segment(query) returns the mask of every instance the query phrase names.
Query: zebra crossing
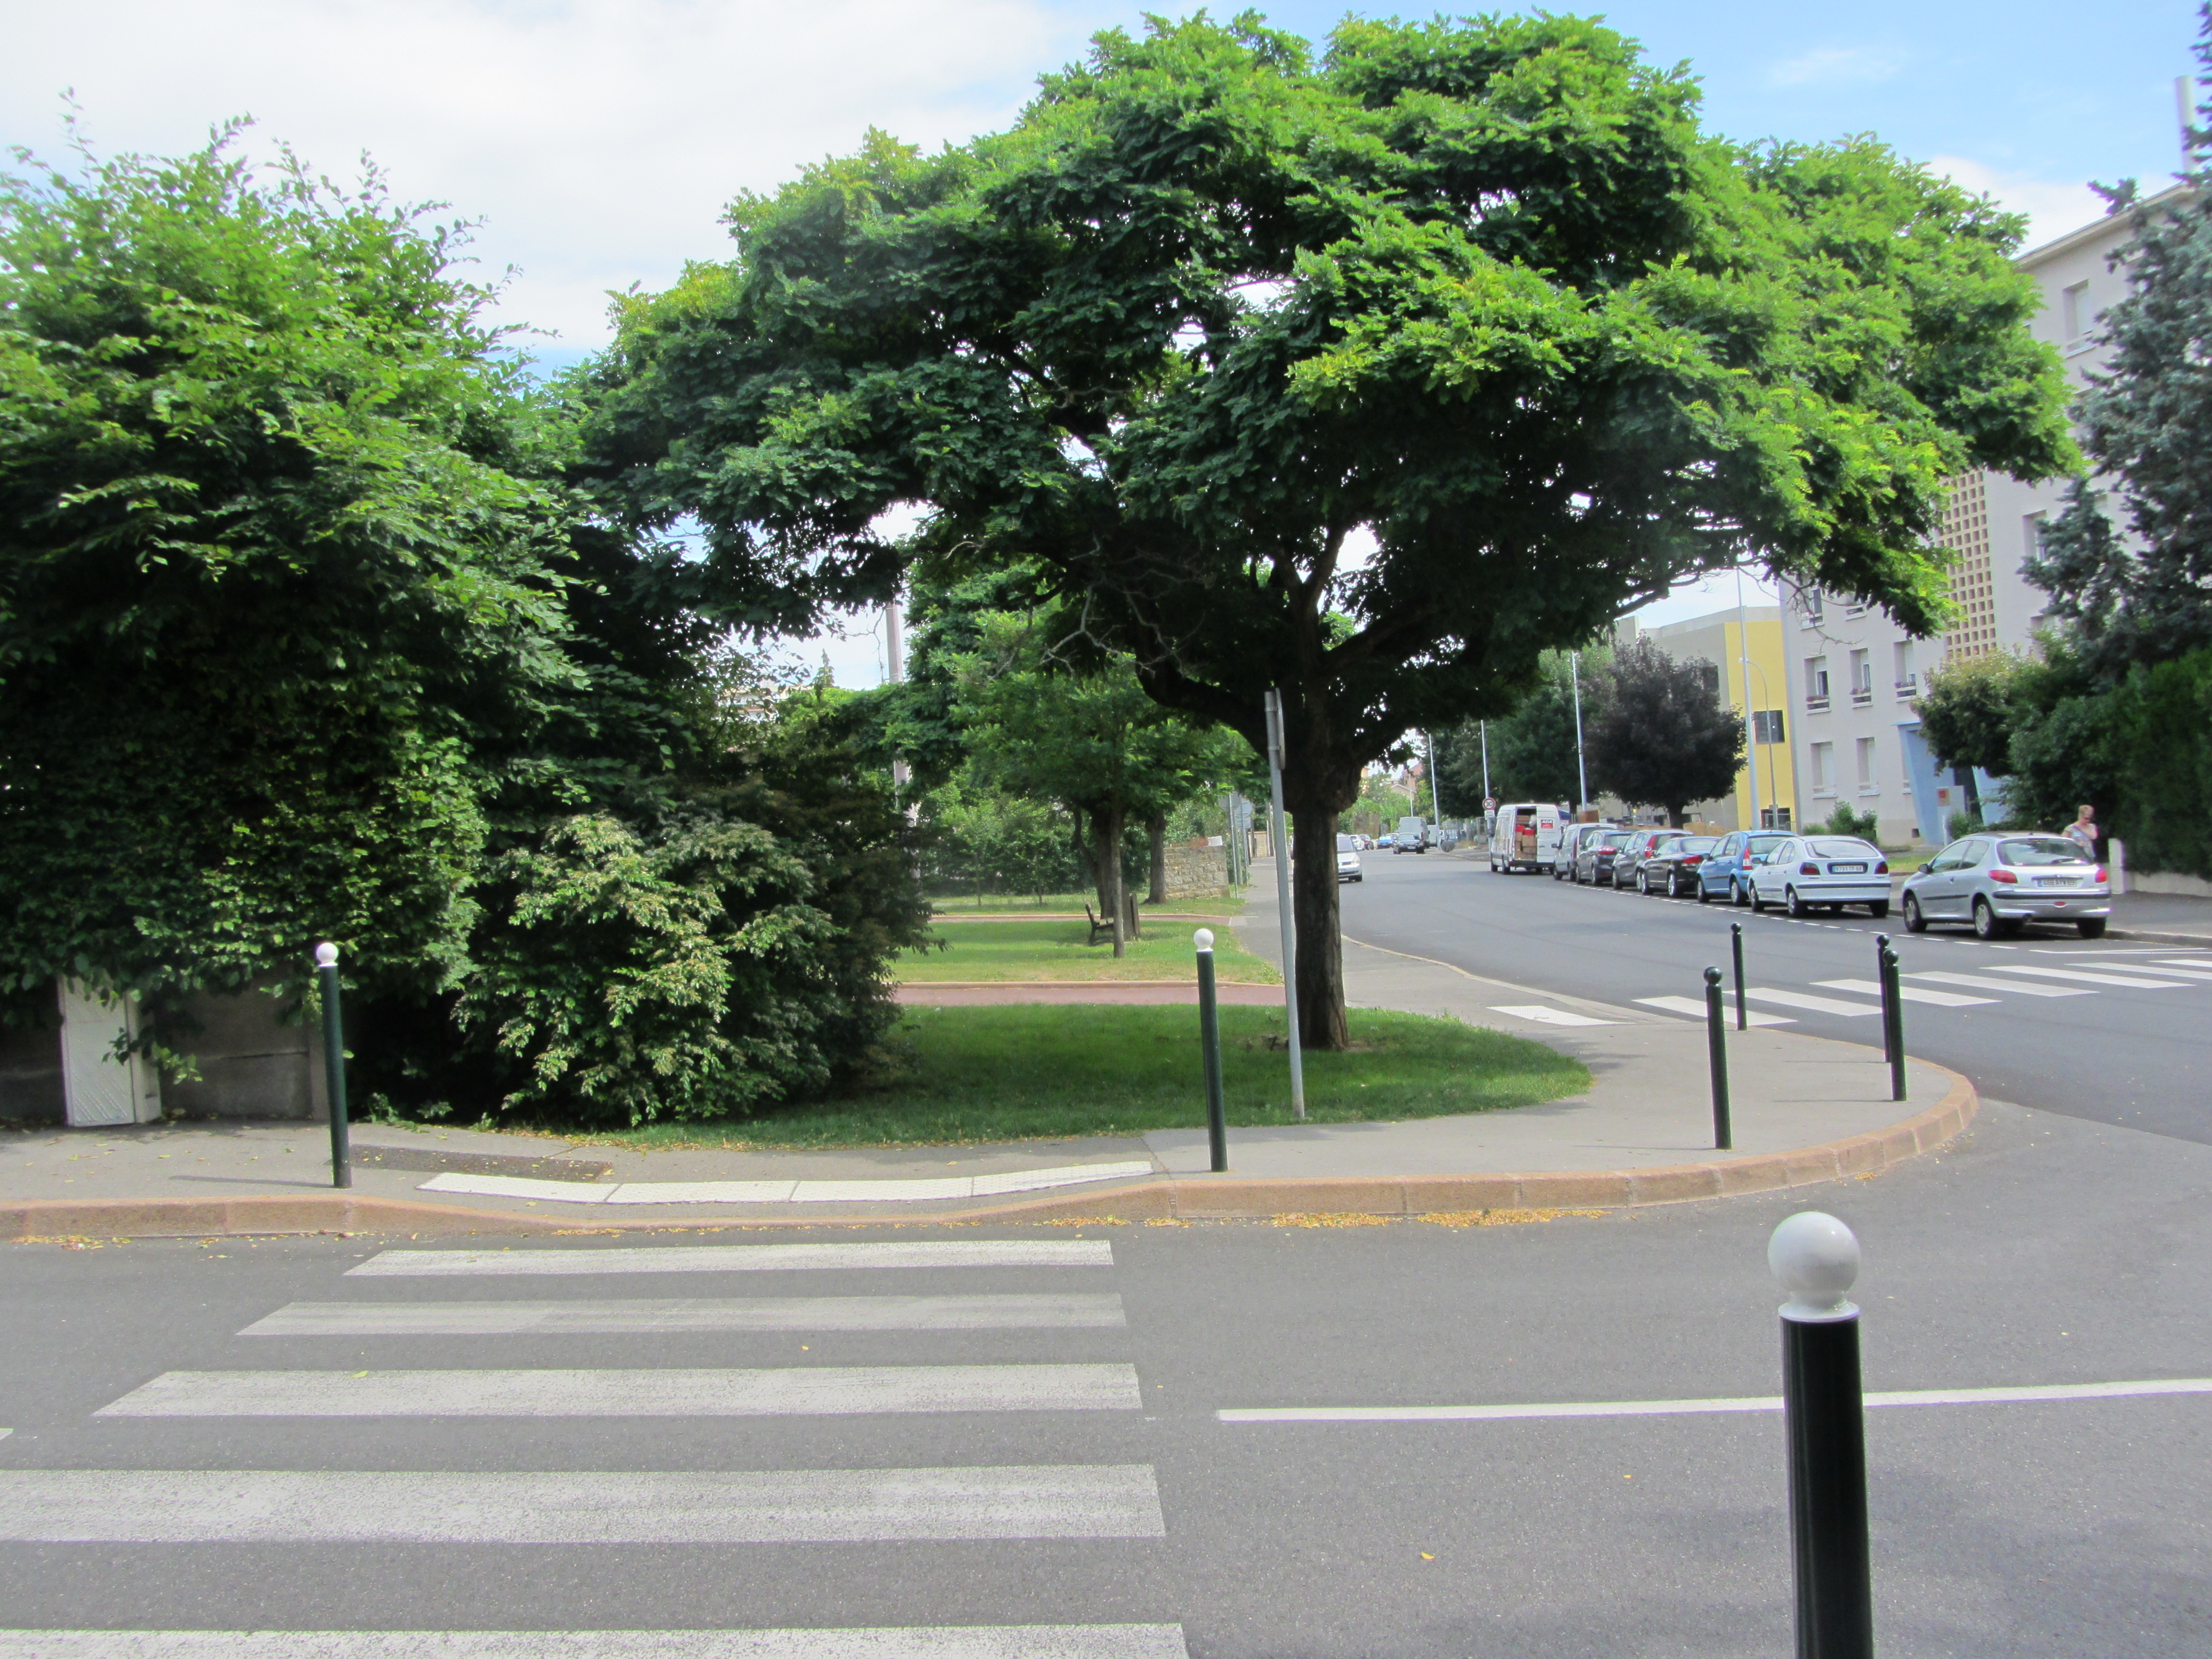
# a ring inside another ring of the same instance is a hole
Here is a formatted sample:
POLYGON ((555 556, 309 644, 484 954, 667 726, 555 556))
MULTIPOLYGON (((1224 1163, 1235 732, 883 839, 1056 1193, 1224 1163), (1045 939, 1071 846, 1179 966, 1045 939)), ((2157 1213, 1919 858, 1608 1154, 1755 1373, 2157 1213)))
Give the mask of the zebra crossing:
MULTIPOLYGON (((279 1427, 287 1421, 371 1419, 384 1445, 409 1425, 455 1418, 556 1419, 877 1418, 888 1425, 926 1413, 1140 1414, 1144 1400, 1133 1364, 1053 1357, 1055 1339, 1127 1330, 1109 1239, 902 1239, 814 1243, 382 1250, 346 1270, 344 1295, 274 1306, 235 1333, 241 1339, 343 1339, 345 1364, 165 1370, 91 1411, 94 1421, 243 1419, 279 1427), (542 1337, 553 1363, 564 1340, 615 1334, 802 1334, 859 1332, 889 1345, 940 1332, 1003 1332, 1040 1350, 1013 1363, 731 1365, 378 1365, 374 1345, 383 1339, 542 1337), (732 1274, 731 1285, 769 1290, 763 1274, 803 1287, 791 1295, 615 1297, 592 1291, 624 1275, 732 1274), (570 1281, 587 1295, 474 1299, 454 1292, 516 1281, 570 1281), (811 1274, 902 1275, 863 1294, 804 1293, 811 1274), (1018 1289, 979 1287, 972 1273, 1004 1286, 1010 1268, 1039 1281, 1018 1289)), ((311 1468, 253 1466, 250 1452, 218 1468, 0 1468, 0 1541, 53 1545, 836 1545, 1164 1540, 1167 1531, 1156 1468, 1133 1462, 788 1468, 311 1468)), ((0 1659, 1187 1659, 1180 1624, 1165 1622, 798 1629, 0 1631, 0 1659)), ((220 1443, 251 1446, 248 1429, 220 1443)))
MULTIPOLYGON (((1942 1009, 2000 1006, 2007 998, 2045 1000, 2091 996, 2110 992, 2164 993, 2212 985, 2212 952, 2177 952, 2165 946, 2153 952, 2036 951, 2039 962, 1989 959, 1972 972, 1908 969, 1899 972, 1899 996, 1907 1002, 1942 1009)), ((1818 979, 1804 988, 1746 985, 1746 1002, 1765 1006, 1747 1012, 1747 1024, 1764 1026, 1796 1024, 1791 1014, 1766 1012, 1769 1007, 1843 1018, 1872 1018, 1881 1015, 1881 987, 1873 978, 1847 977, 1818 979)), ((1637 1005, 1702 1021, 1707 1015, 1705 1002, 1686 995, 1659 995, 1636 999, 1637 1005)))

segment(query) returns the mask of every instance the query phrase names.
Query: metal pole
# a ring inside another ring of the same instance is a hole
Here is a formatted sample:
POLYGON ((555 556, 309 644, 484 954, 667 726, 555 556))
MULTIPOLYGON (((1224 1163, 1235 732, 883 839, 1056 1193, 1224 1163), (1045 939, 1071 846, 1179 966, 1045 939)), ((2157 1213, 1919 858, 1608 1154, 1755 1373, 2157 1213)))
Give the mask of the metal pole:
MULTIPOLYGON (((887 682, 896 685, 903 681, 903 595, 896 588, 885 608, 886 618, 887 682)), ((903 757, 895 757, 890 766, 895 789, 903 793, 911 780, 911 768, 903 757)))
POLYGON ((1873 1659, 1874 1644, 1867 1478, 1857 1307, 1844 1297, 1856 1279, 1861 1257, 1856 1239, 1842 1222, 1820 1212, 1800 1212, 1778 1225, 1768 1245, 1768 1264, 1791 1298, 1781 1306, 1783 1381, 1789 1469, 1796 1659, 1873 1659))
POLYGON ((1747 1029, 1747 1019, 1745 1004, 1745 981, 1742 925, 1739 922, 1731 922, 1736 1026, 1739 1032, 1747 1029))
POLYGON ((1494 794, 1491 783, 1490 766, 1487 751, 1486 732, 1486 719, 1480 723, 1485 799, 1486 803, 1494 794))
POLYGON ((1201 927, 1194 933, 1196 951, 1203 1061, 1212 1170, 1217 1174, 1228 1170, 1224 1082, 1218 1027, 1212 933, 1201 927))
POLYGON ((1878 934, 1878 975, 1883 1012, 1886 1057, 1889 1062, 1893 1102, 1906 1100, 1905 1059, 1902 1028, 1902 999, 1899 973, 1900 959, 1887 934, 1878 934))
POLYGON ((349 1124, 337 946, 327 942, 318 945, 315 954, 323 1015, 325 1059, 329 1103, 333 1188, 349 1188, 352 1184, 349 1156, 349 1124))
MULTIPOLYGON (((1278 689, 1267 692, 1272 811, 1277 859, 1277 880, 1285 988, 1291 1107, 1295 1121, 1305 1121, 1306 1113, 1303 1078, 1301 1038, 1296 988, 1296 945, 1290 868, 1289 823, 1284 802, 1283 762, 1285 744, 1283 702, 1278 689)), ((1334 861, 1332 848, 1325 855, 1334 861)))
POLYGON ((1732 1151, 1732 1133, 1720 969, 1709 966, 1705 971, 1715 1146, 1717 1150, 1732 1151))
POLYGON ((1762 827, 1757 775, 1757 743, 1748 641, 1747 614, 1744 602, 1741 569, 1740 565, 1735 571, 1739 629, 1740 662, 1743 687, 1747 769, 1750 812, 1747 831, 1762 827))
POLYGON ((1572 686, 1578 775, 1577 817, 1581 810, 1589 804, 1589 795, 1588 787, 1579 695, 1578 653, 1571 653, 1571 680, 1572 686))

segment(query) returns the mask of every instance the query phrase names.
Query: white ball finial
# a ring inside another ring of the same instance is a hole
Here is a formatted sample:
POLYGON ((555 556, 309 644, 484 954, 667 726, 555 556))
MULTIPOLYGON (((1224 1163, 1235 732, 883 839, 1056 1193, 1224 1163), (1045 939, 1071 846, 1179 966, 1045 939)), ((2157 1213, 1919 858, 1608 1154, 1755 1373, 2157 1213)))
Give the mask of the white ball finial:
POLYGON ((1806 1212, 1787 1218, 1773 1231, 1767 1253, 1769 1267, 1791 1298, 1782 1309, 1784 1317, 1811 1322, 1838 1320, 1853 1317, 1859 1311, 1844 1297, 1855 1282, 1861 1263, 1860 1244, 1850 1229, 1838 1218, 1823 1212, 1806 1212))
POLYGON ((315 961, 319 968, 335 966, 338 959, 338 948, 334 943, 324 942, 316 946, 315 961))
POLYGON ((1210 929, 1200 928, 1194 931, 1194 939, 1196 951, 1200 953, 1212 953, 1214 945, 1214 934, 1210 929))

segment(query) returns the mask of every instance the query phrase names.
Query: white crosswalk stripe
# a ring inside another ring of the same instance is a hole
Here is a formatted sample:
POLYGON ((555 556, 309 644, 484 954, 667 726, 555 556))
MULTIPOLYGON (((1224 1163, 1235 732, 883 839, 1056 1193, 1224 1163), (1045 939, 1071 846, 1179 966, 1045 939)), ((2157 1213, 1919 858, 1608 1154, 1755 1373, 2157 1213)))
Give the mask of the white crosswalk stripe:
POLYGON ((1747 988, 1745 994, 1747 999, 1842 1017, 1868 1017, 1880 1015, 1880 1006, 1842 1002, 1834 999, 1767 988, 1747 988))
POLYGON ((1127 1322, 1119 1293, 641 1299, 626 1301, 377 1302, 294 1303, 244 1328, 240 1336, 500 1335, 759 1331, 988 1330, 1036 1328, 1121 1328, 1127 1322))
POLYGON ((2048 986, 2021 981, 1998 980, 1986 975, 1942 971, 1916 971, 1899 974, 1901 978, 2040 998, 2063 998, 2097 994, 2094 991, 2081 988, 2048 986))
POLYGON ((0 1659, 1188 1659, 1188 1648, 1179 1625, 1115 1625, 847 1628, 843 1629, 390 1632, 345 1631, 0 1631, 0 1659))
MULTIPOLYGON (((1707 1007, 1703 1002, 1686 996, 1671 995, 1635 999, 1638 1004, 1702 1020, 1707 1018, 1707 1007)), ((1773 1015, 1747 1009, 1747 1024, 1754 1026, 1787 1025, 1796 1023, 1788 1017, 1773 1015)), ((1729 1018, 1733 1021, 1732 1005, 1728 1011, 1729 1018)))
MULTIPOLYGON (((1899 992, 1903 1000, 1948 1007, 1993 1006, 1995 999, 1934 991, 1910 985, 1899 984, 1899 992)), ((1820 987, 1852 992, 1878 998, 1882 994, 1878 981, 1858 979, 1831 979, 1814 982, 1820 987)))
POLYGON ((982 1267, 1106 1267, 1113 1265, 1109 1240, 915 1240, 839 1243, 485 1250, 385 1250, 348 1270, 348 1276, 576 1275, 759 1271, 953 1268, 982 1267))
POLYGON ((542 1472, 0 1469, 0 1540, 128 1543, 393 1541, 514 1544, 813 1542, 1162 1537, 1165 1530, 1155 1477, 1149 1465, 842 1470, 823 1469, 714 1472, 542 1472))
POLYGON ((102 1417, 710 1417, 983 1412, 1134 1410, 1141 1404, 1133 1366, 1110 1364, 709 1369, 372 1370, 362 1373, 307 1370, 173 1371, 164 1373, 94 1413, 102 1417))
POLYGON ((2106 971, 2097 972, 2008 963, 1993 964, 1990 972, 2034 976, 2104 988, 2152 989, 2187 988, 2186 982, 2124 975, 2106 971))

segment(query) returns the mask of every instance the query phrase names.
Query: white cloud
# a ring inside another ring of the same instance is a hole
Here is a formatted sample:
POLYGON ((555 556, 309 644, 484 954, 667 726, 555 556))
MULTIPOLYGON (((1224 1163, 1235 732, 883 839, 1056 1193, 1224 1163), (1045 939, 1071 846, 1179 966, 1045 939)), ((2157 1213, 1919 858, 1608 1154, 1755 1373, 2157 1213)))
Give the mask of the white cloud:
POLYGON ((202 143, 210 122, 240 112, 257 118, 256 151, 287 139, 317 168, 349 181, 363 149, 372 153, 404 198, 450 200, 459 215, 487 220, 476 249, 488 276, 520 265, 506 315, 558 331, 570 347, 603 341, 606 290, 670 283, 686 258, 720 258, 728 246, 718 216, 740 189, 767 190, 824 154, 850 150, 872 123, 927 146, 1003 125, 1031 88, 1035 75, 1080 51, 1081 30, 1042 0, 84 0, 12 10, 0 70, 0 137, 56 155, 62 89, 73 87, 96 145, 173 154, 202 143))
POLYGON ((1862 85, 1890 78, 1902 67, 1902 56, 1893 52, 1868 47, 1837 47, 1814 50, 1770 65, 1765 74, 1769 84, 1775 87, 1862 85))
POLYGON ((1976 192, 1989 195, 2008 209, 2027 215, 2031 223, 2027 246, 2033 247, 2091 223, 2104 216, 2106 204, 2084 183, 2047 179, 2024 173, 2001 171, 1969 158, 1938 155, 1928 164, 1929 170, 1976 192))

